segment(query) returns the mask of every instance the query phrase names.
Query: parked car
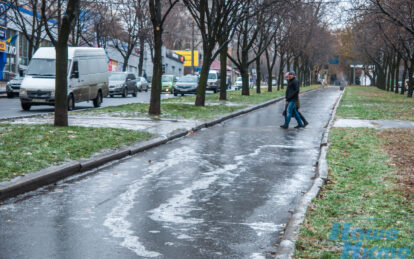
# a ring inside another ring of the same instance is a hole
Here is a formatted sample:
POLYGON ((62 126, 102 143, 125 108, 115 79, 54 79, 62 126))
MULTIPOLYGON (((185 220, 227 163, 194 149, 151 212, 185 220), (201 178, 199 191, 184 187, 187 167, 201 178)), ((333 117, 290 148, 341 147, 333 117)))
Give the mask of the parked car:
POLYGON ((8 98, 12 98, 19 95, 21 84, 23 80, 24 77, 21 77, 18 75, 15 77, 6 84, 6 90, 7 96, 8 98))
POLYGON ((138 89, 139 92, 143 91, 147 92, 149 88, 149 84, 145 78, 143 77, 137 77, 136 80, 137 85, 138 89))
POLYGON ((277 86, 277 80, 274 78, 273 77, 271 82, 272 86, 277 86))
POLYGON ((162 75, 162 92, 166 92, 173 93, 173 89, 177 81, 177 79, 175 75, 162 75))
POLYGON ((213 90, 214 94, 215 93, 219 91, 220 91, 220 75, 219 71, 215 70, 210 70, 208 75, 208 79, 206 89, 209 90, 213 90))
POLYGON ((120 95, 125 98, 129 95, 127 94, 132 94, 133 97, 136 97, 138 91, 136 79, 134 73, 130 72, 112 72, 109 76, 109 96, 112 97, 115 95, 120 95))
MULTIPOLYGON (((242 77, 237 77, 237 79, 234 85, 235 85, 235 89, 238 90, 242 89, 242 83, 243 85, 242 78, 242 77)), ((254 86, 253 82, 252 84, 250 77, 249 79, 249 83, 248 81, 249 87, 249 88, 253 88, 254 86)))
MULTIPOLYGON (((101 48, 77 47, 68 47, 68 76, 67 80, 68 86, 67 94, 68 102, 68 110, 71 110, 75 107, 75 103, 84 101, 93 100, 94 107, 99 107, 103 99, 108 93, 108 71, 107 58, 105 50, 101 48)), ((55 47, 41 47, 35 53, 29 64, 20 89, 20 97, 21 105, 23 110, 29 110, 32 105, 54 105, 55 95, 55 70, 56 64, 55 51, 55 47)))
POLYGON ((179 79, 174 87, 173 93, 174 91, 174 96, 176 96, 181 93, 182 97, 184 94, 194 93, 195 94, 196 93, 199 81, 199 77, 198 76, 190 75, 191 76, 186 76, 182 77, 179 79))

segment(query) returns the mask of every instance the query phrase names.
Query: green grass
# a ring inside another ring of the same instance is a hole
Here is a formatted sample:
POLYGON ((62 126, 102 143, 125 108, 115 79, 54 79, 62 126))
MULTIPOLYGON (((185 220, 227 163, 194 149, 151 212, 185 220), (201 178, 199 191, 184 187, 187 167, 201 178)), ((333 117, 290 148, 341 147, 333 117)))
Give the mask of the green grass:
POLYGON ((55 165, 67 160, 76 160, 89 157, 94 153, 101 150, 118 148, 131 143, 148 139, 153 135, 149 133, 118 129, 104 128, 70 127, 54 127, 50 125, 20 125, 0 124, 0 181, 6 180, 18 175, 29 173, 44 168, 55 165))
POLYGON ((337 116, 344 118, 354 118, 378 120, 380 119, 389 120, 414 120, 414 98, 408 98, 404 95, 397 94, 379 89, 375 87, 354 87, 346 87, 346 91, 341 101, 341 105, 337 111, 337 116))
MULTIPOLYGON (((394 166, 388 164, 389 158, 381 148, 384 143, 375 130, 367 129, 348 129, 334 128, 330 135, 330 145, 327 156, 330 170, 328 183, 324 186, 308 211, 296 245, 295 258, 340 258, 343 241, 333 241, 329 240, 332 228, 332 218, 352 219, 363 218, 409 218, 413 219, 414 209, 411 203, 398 188, 395 179, 394 166)), ((362 246, 386 247, 412 247, 413 240, 412 225, 404 221, 356 221, 352 228, 375 229, 383 229, 396 228, 400 230, 398 238, 393 241, 364 241, 362 246)))
MULTIPOLYGON (((240 91, 231 91, 227 92, 228 101, 219 101, 219 93, 206 95, 206 106, 202 107, 194 106, 195 95, 186 96, 162 100, 161 107, 162 116, 149 116, 148 114, 149 104, 142 103, 138 103, 115 106, 85 111, 80 111, 73 113, 76 114, 83 115, 102 116, 125 117, 140 117, 178 119, 186 119, 207 120, 242 109, 248 106, 265 102, 285 95, 285 90, 269 92, 265 89, 262 89, 262 94, 256 94, 255 89, 250 89, 250 96, 242 96, 240 91)), ((302 88, 302 91, 317 88, 320 86, 316 85, 302 88)))
POLYGON ((215 105, 201 107, 188 104, 176 103, 162 103, 161 106, 162 116, 149 116, 148 114, 149 104, 139 103, 135 103, 133 104, 121 105, 86 111, 76 112, 76 114, 85 115, 107 116, 120 117, 145 117, 158 118, 181 119, 190 119, 207 120, 247 107, 242 105, 233 106, 215 105))

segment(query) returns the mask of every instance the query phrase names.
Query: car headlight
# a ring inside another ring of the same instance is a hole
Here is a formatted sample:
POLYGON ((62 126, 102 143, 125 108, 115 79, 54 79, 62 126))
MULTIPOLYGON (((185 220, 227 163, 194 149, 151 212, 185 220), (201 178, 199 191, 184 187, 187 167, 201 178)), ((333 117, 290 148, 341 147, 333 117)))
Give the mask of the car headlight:
POLYGON ((23 88, 20 88, 19 94, 22 95, 27 95, 27 90, 23 88))
POLYGON ((125 85, 122 84, 118 84, 120 85, 116 85, 115 88, 121 88, 125 85))

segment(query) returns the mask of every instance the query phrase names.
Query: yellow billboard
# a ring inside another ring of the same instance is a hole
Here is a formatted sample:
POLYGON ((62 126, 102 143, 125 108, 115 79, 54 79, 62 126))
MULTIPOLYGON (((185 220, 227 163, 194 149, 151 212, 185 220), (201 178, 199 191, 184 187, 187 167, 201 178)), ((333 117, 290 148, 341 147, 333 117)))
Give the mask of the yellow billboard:
MULTIPOLYGON (((184 63, 184 67, 191 67, 192 65, 192 57, 191 50, 178 50, 174 52, 180 55, 184 56, 185 60, 184 63)), ((197 67, 199 66, 199 53, 198 51, 194 51, 194 66, 197 67)))

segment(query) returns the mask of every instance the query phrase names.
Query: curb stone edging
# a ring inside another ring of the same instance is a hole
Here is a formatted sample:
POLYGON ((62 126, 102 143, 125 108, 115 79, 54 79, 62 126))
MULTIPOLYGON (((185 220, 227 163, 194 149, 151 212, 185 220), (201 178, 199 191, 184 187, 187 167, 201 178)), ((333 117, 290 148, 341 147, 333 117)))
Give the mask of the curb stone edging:
MULTIPOLYGON (((210 127, 227 120, 273 104, 285 99, 284 97, 279 97, 260 104, 245 108, 219 117, 200 124, 190 129, 183 129, 177 130, 170 134, 164 137, 158 137, 145 141, 137 142, 119 149, 115 150, 98 153, 87 158, 76 161, 69 162, 59 165, 46 168, 39 171, 28 174, 24 176, 20 176, 6 182, 0 182, 0 201, 7 199, 26 192, 34 190, 38 188, 58 181, 69 176, 87 171, 96 168, 114 160, 118 160, 166 143, 172 140, 180 138, 199 130, 210 127)), ((301 93, 307 93, 320 90, 318 88, 307 90, 301 93)))
POLYGON ((306 215, 307 209, 311 203, 313 198, 314 198, 319 194, 320 190, 328 178, 328 164, 326 158, 329 144, 328 139, 329 133, 332 127, 336 112, 337 109, 345 91, 341 91, 340 97, 339 95, 330 114, 331 118, 327 124, 321 140, 319 158, 317 162, 317 175, 311 187, 300 200, 287 225, 285 231, 283 238, 276 253, 275 259, 292 259, 295 251, 295 246, 299 233, 301 227, 306 215))

